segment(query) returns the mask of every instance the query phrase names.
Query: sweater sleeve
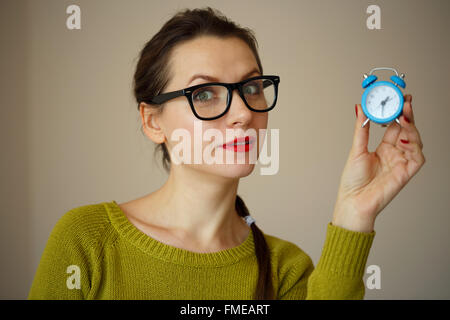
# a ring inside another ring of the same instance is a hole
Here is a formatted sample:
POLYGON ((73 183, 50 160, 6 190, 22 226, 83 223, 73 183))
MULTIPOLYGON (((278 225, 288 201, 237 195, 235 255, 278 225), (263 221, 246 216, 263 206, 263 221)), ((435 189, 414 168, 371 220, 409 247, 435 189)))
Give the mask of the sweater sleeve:
POLYGON ((95 260, 95 253, 88 248, 95 248, 81 231, 85 216, 75 210, 71 210, 61 217, 54 227, 48 239, 35 274, 28 296, 28 300, 66 300, 87 299, 90 289, 90 283, 93 275, 93 271, 92 267, 95 260))
POLYGON ((291 268, 291 276, 292 282, 289 290, 282 294, 278 299, 295 300, 356 300, 364 298, 365 290, 363 279, 365 267, 372 243, 376 233, 373 231, 369 233, 353 231, 332 225, 331 222, 327 225, 327 231, 325 243, 323 247, 322 253, 316 268, 314 266, 311 259, 308 264, 300 264, 291 268))

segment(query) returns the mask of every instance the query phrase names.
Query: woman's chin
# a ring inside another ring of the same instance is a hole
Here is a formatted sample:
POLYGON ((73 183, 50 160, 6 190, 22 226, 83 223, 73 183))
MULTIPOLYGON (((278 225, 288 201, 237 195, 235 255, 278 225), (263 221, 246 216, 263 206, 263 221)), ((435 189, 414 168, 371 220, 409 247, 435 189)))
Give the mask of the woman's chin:
POLYGON ((255 164, 244 163, 246 164, 222 164, 202 165, 197 168, 205 172, 219 176, 230 178, 238 178, 245 177, 251 174, 254 169, 255 164))

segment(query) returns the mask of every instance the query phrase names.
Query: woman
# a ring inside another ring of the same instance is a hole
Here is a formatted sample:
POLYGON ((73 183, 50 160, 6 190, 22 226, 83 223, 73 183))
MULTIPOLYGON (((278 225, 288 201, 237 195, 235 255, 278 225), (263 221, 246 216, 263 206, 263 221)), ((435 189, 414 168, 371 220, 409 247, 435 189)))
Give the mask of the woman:
MULTIPOLYGON (((168 181, 159 189, 141 198, 120 204, 113 201, 74 208, 65 214, 55 226, 45 249, 29 294, 30 299, 360 299, 364 296, 363 271, 375 233, 373 229, 376 216, 389 203, 425 162, 419 133, 415 127, 410 95, 405 96, 404 112, 400 119, 401 127, 395 122, 388 127, 381 143, 373 154, 367 151, 369 125, 361 126, 365 119, 360 105, 355 106, 356 117, 353 145, 341 178, 338 196, 320 260, 316 268, 307 254, 294 244, 262 232, 251 217, 243 201, 237 194, 239 179, 250 174, 255 166, 250 161, 248 146, 233 146, 224 153, 233 153, 241 148, 247 161, 243 164, 225 164, 187 163, 172 165, 175 145, 174 132, 181 128, 194 137, 194 124, 200 122, 204 129, 214 129, 225 135, 226 130, 253 129, 257 132, 267 127, 268 112, 276 103, 278 76, 264 77, 255 39, 251 30, 239 27, 209 7, 205 9, 186 10, 173 16, 141 51, 134 77, 134 92, 146 136, 153 141, 162 152, 164 166, 169 173, 168 181), (221 86, 199 86, 211 82, 226 83, 221 86), (261 103, 260 97, 264 97, 267 104, 261 103), (197 86, 192 91, 181 90, 197 86), (257 95, 263 90, 267 95, 257 95)), ((257 137, 255 143, 258 151, 262 141, 257 137)), ((218 142, 216 152, 224 145, 218 142)), ((202 141, 201 150, 209 143, 202 141)))

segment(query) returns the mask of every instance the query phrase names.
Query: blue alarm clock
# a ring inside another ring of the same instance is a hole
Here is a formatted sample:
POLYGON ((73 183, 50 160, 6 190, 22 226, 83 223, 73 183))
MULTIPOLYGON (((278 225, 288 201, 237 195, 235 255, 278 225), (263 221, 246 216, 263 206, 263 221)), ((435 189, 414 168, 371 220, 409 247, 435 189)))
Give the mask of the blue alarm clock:
POLYGON ((399 76, 397 71, 393 68, 383 67, 379 67, 371 70, 368 75, 364 74, 364 79, 362 82, 362 86, 365 90, 362 96, 361 105, 363 111, 367 118, 361 127, 363 127, 370 121, 380 124, 384 127, 388 125, 391 121, 396 121, 400 126, 400 122, 397 118, 402 115, 404 101, 403 94, 398 87, 405 88, 406 85, 403 79, 405 75, 403 73, 399 76), (377 70, 390 70, 397 74, 390 77, 391 82, 387 81, 375 81, 379 78, 371 73, 377 70))

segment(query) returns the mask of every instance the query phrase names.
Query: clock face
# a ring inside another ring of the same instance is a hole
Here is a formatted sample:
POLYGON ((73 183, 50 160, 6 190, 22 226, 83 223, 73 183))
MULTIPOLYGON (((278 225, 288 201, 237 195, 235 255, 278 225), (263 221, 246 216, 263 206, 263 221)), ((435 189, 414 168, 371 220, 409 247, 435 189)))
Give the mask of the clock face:
POLYGON ((380 119, 384 119, 392 117, 398 110, 401 103, 400 98, 396 90, 392 86, 388 85, 377 85, 372 88, 367 94, 365 103, 367 110, 372 116, 380 119))

